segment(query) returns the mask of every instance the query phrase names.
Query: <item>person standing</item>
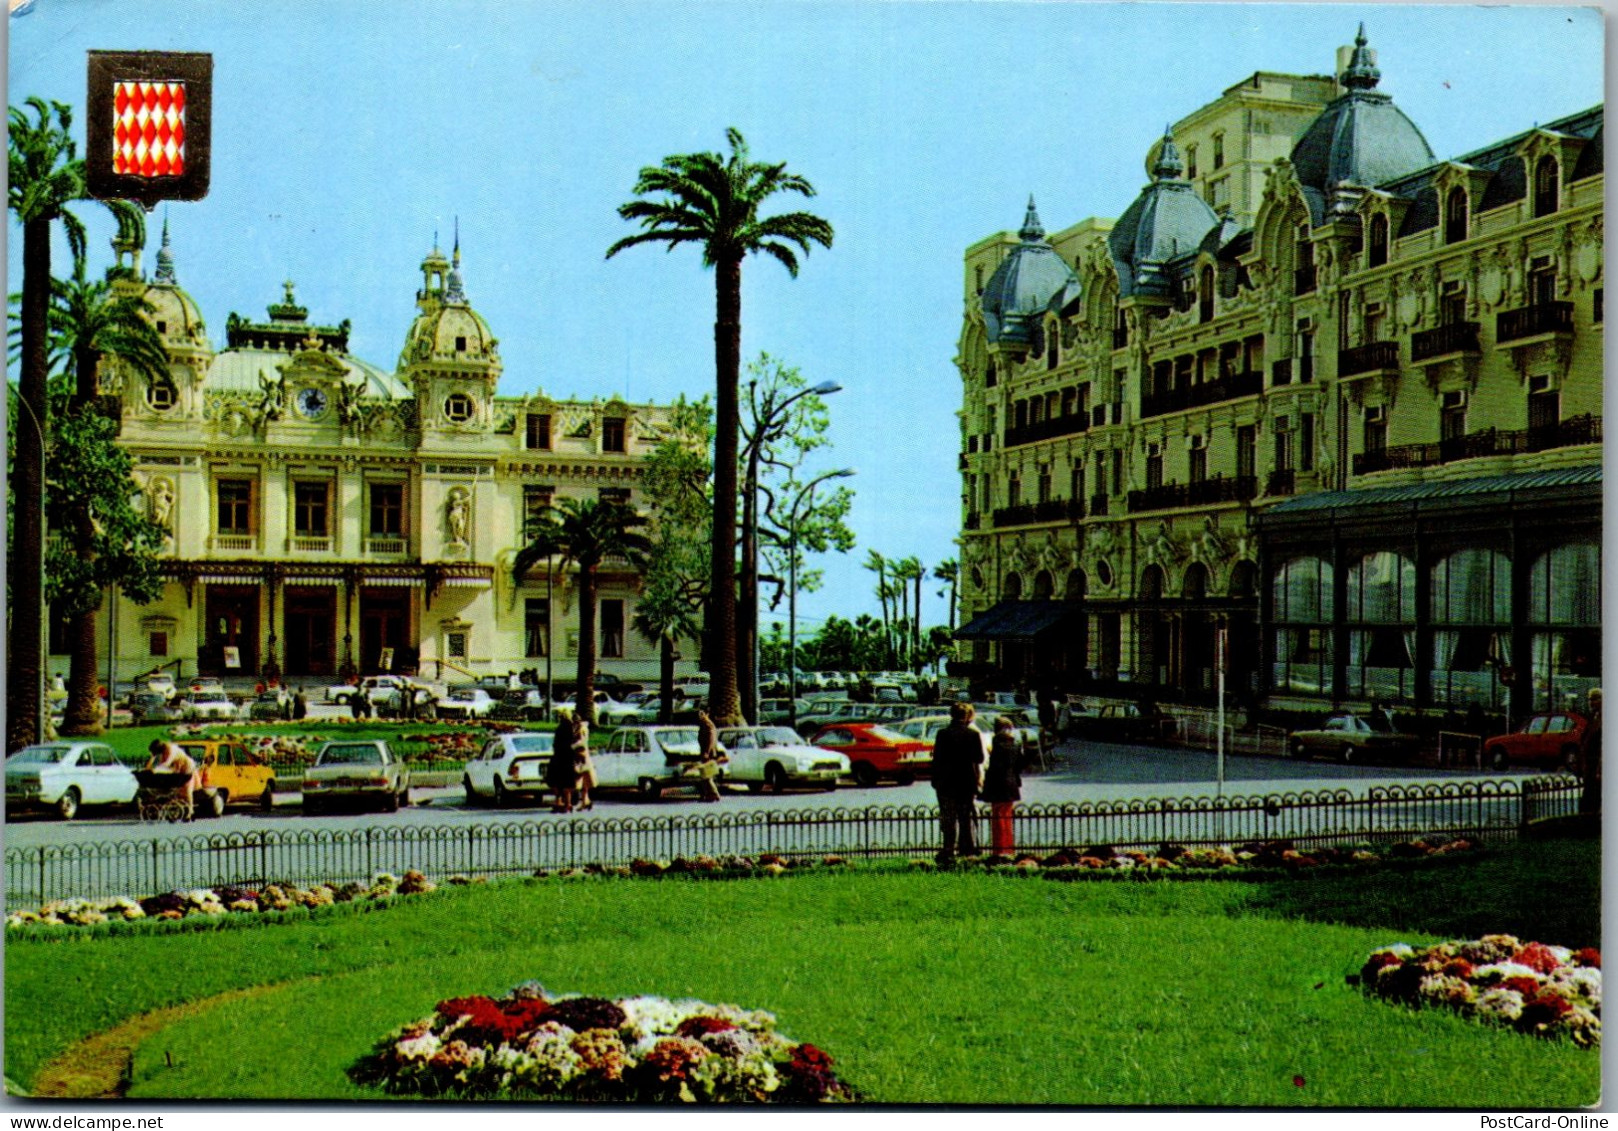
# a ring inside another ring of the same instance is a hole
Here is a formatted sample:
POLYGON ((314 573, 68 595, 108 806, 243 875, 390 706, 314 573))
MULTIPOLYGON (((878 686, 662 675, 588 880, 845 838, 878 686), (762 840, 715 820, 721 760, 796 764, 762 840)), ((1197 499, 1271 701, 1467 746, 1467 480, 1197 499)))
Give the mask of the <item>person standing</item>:
POLYGON ((700 760, 698 767, 699 789, 699 800, 706 802, 718 802, 722 798, 717 784, 721 763, 725 760, 719 750, 717 729, 710 716, 704 710, 697 713, 698 723, 698 741, 700 760))
POLYGON ((308 701, 303 687, 299 686, 294 694, 292 702, 292 718, 296 721, 306 719, 308 712, 308 701))
POLYGON ((558 724, 554 733, 553 752, 546 771, 546 782, 556 796, 553 812, 567 813, 572 811, 577 780, 575 744, 575 720, 565 716, 558 724))
POLYGON ((995 855, 1010 855, 1014 849, 1013 816, 1015 805, 1020 800, 1021 774, 1020 770, 1021 752, 1012 720, 1001 715, 995 723, 984 782, 979 798, 990 804, 992 848, 995 855))
POLYGON ((932 783, 939 805, 942 845, 937 857, 940 866, 950 866, 956 855, 971 856, 977 853, 973 834, 974 800, 979 788, 980 772, 984 759, 984 745, 982 737, 972 723, 975 713, 970 703, 956 702, 949 707, 950 724, 938 732, 935 742, 932 766, 932 783))
POLYGON ((149 759, 145 769, 155 773, 186 776, 181 789, 186 810, 185 821, 194 821, 194 793, 199 783, 198 765, 179 745, 159 738, 149 744, 149 759))
POLYGON ((1587 692, 1588 720, 1580 752, 1580 768, 1582 779, 1579 812, 1583 814, 1597 813, 1601 810, 1602 714, 1602 692, 1600 688, 1592 688, 1587 692))
POLYGON ((591 792, 596 783, 596 774, 590 752, 589 723, 581 716, 574 719, 572 736, 575 777, 575 790, 580 811, 593 808, 591 792))

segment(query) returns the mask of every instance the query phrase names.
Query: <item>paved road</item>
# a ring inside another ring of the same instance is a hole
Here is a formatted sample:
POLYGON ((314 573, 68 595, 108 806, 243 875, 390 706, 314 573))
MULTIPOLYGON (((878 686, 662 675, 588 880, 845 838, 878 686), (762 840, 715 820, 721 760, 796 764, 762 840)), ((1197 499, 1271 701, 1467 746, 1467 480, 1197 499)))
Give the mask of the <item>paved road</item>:
MULTIPOLYGON (((468 805, 459 786, 414 790, 414 806, 394 814, 368 813, 302 817, 297 794, 281 794, 274 812, 233 811, 223 818, 176 826, 142 825, 127 812, 87 813, 69 824, 43 815, 8 816, 5 827, 5 847, 129 840, 185 834, 222 834, 275 829, 349 829, 373 823, 395 825, 454 825, 499 821, 568 822, 581 815, 556 815, 542 805, 500 810, 468 805)), ((1059 748, 1052 770, 1025 776, 1023 798, 1026 803, 1051 804, 1127 800, 1135 798, 1213 796, 1217 762, 1212 752, 1070 741, 1059 748)), ((1342 765, 1321 761, 1293 761, 1263 756, 1227 756, 1225 795, 1253 796, 1330 789, 1362 796, 1374 786, 1532 776, 1523 772, 1481 774, 1473 771, 1342 765)), ((934 795, 925 783, 908 786, 841 787, 833 793, 791 793, 779 796, 730 791, 719 806, 696 805, 693 792, 672 792, 661 802, 645 802, 631 795, 602 797, 588 817, 623 818, 752 810, 787 810, 932 804, 934 795)))

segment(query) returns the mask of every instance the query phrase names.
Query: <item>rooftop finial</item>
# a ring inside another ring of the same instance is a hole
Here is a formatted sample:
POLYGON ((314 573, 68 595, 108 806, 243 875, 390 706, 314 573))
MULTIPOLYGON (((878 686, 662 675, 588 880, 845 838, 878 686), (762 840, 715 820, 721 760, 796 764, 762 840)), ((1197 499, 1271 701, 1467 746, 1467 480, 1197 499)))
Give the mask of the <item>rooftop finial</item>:
POLYGON ((1151 171, 1155 179, 1179 179, 1184 171, 1184 165, 1177 148, 1173 141, 1170 128, 1166 126, 1157 156, 1151 171))
POLYGON ((173 258, 171 249, 167 210, 165 210, 160 249, 157 255, 157 267, 154 278, 154 282, 174 285, 176 281, 173 258))
POLYGON ((448 273, 445 297, 445 301, 455 303, 466 303, 466 298, 463 288, 463 283, 460 268, 460 255, 458 231, 458 217, 456 217, 454 232, 453 259, 452 265, 448 273))
POLYGON ((1026 242, 1033 242, 1044 238, 1045 232, 1037 212, 1034 197, 1030 194, 1026 215, 1019 236, 1026 242))
POLYGON ((1342 85, 1354 90, 1369 90, 1376 87, 1380 78, 1380 71, 1375 65, 1375 54, 1368 46, 1363 22, 1361 22, 1355 40, 1354 48, 1348 65, 1341 78, 1342 85))

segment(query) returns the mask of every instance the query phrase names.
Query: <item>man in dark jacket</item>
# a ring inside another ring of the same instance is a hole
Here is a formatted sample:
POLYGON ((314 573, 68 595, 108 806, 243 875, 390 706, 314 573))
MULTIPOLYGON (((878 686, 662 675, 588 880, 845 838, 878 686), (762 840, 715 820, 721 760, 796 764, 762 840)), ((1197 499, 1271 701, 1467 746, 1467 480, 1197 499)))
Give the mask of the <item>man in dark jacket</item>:
POLYGON ((937 734, 933 753, 932 782, 938 800, 943 843, 937 859, 941 866, 949 866, 956 855, 971 856, 977 853, 973 832, 974 802, 979 784, 979 770, 984 760, 983 738, 972 724, 974 709, 969 703, 957 702, 950 706, 951 723, 937 734))

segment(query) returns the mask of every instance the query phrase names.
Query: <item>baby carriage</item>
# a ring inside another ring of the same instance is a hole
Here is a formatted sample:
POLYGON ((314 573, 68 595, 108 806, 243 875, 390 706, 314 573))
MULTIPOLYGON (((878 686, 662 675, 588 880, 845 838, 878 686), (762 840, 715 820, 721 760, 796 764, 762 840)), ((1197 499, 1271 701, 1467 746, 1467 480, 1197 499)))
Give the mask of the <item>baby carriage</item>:
POLYGON ((185 820, 188 814, 185 787, 193 775, 186 773, 166 773, 139 769, 135 774, 138 786, 136 801, 139 818, 143 823, 178 822, 185 820))

